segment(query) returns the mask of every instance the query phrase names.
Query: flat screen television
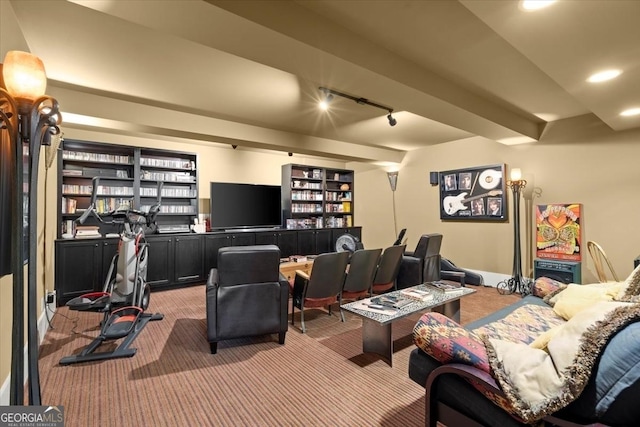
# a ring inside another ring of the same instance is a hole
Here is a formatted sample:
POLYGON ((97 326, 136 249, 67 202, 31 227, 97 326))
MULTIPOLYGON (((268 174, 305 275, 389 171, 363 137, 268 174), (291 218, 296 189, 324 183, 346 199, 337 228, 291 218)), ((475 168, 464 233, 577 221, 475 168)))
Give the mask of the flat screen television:
POLYGON ((276 227, 282 226, 281 199, 281 186, 269 185, 212 182, 211 182, 210 187, 211 219, 211 229, 247 228, 276 227))

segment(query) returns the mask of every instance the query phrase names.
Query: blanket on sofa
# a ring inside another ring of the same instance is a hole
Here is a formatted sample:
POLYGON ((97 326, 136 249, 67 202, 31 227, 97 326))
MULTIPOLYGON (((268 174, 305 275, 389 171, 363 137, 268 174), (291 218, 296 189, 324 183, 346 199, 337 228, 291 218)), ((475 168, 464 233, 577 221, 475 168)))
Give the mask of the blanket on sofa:
POLYGON ((535 422, 567 405, 578 397, 588 382, 591 372, 608 341, 616 332, 631 322, 640 320, 640 304, 616 301, 599 301, 579 311, 557 330, 549 340, 545 350, 520 343, 510 342, 488 337, 484 338, 491 367, 496 378, 518 416, 528 423, 535 422))

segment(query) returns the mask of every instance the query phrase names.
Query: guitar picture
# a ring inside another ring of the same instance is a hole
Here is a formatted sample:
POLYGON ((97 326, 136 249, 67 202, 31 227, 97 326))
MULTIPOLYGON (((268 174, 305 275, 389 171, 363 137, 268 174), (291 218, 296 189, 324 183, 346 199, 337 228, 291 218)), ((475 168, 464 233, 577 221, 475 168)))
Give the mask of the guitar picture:
POLYGON ((483 194, 466 198, 465 197, 468 193, 464 192, 459 194, 455 196, 448 196, 444 198, 443 203, 443 209, 447 215, 452 215, 461 210, 465 210, 469 208, 464 204, 487 196, 493 197, 501 195, 503 190, 495 190, 483 194))

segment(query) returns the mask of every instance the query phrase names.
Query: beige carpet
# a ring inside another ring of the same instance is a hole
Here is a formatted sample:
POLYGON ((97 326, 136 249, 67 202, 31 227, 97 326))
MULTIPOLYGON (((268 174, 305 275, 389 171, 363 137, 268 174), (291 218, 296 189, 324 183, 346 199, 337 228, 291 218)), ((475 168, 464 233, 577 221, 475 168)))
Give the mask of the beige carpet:
MULTIPOLYGON (((395 352, 392 367, 378 357, 361 353, 361 319, 346 312, 347 321, 343 324, 335 313, 330 317, 322 310, 310 310, 306 316, 307 334, 300 334, 298 315, 296 327, 289 327, 285 345, 277 344, 277 335, 220 342, 217 355, 211 355, 206 338, 204 286, 152 293, 150 311, 164 313, 164 320, 149 323, 132 345, 139 350, 135 357, 65 366, 57 364, 62 357, 80 352, 97 334, 101 315, 59 309, 41 347, 40 368, 43 405, 64 405, 67 427, 96 425, 109 426, 372 426, 424 426, 424 389, 409 379, 407 374, 408 356, 413 347, 409 335, 418 315, 394 324, 395 352)), ((479 292, 462 300, 463 323, 470 320, 464 310, 476 318, 511 302, 518 297, 500 295, 492 288, 476 288, 479 292)))

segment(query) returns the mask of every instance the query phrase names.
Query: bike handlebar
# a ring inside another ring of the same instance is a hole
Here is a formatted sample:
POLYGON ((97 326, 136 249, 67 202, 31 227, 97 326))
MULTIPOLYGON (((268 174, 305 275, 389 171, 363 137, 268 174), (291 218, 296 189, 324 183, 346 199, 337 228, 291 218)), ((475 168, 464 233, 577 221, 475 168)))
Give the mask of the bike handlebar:
MULTIPOLYGON (((155 204, 150 207, 148 212, 128 208, 125 210, 116 209, 108 213, 109 216, 113 217, 121 213, 123 217, 123 219, 132 224, 135 223, 131 219, 132 214, 145 219, 146 225, 151 226, 154 224, 161 205, 163 182, 159 181, 157 191, 157 199, 155 204)), ((92 180, 92 188, 90 204, 86 210, 76 221, 80 224, 84 224, 87 218, 92 214, 101 222, 105 222, 95 210, 100 177, 94 177, 92 180)), ((140 221, 135 221, 137 225, 140 221)))

